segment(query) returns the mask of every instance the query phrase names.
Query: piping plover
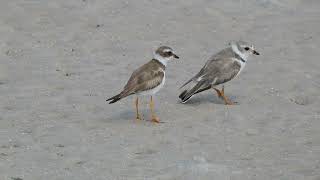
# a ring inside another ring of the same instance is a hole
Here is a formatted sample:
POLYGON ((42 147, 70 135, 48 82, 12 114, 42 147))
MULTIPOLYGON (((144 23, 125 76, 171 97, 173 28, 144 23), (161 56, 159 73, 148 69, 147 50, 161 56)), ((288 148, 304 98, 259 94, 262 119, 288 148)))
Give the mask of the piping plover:
POLYGON ((162 88, 165 83, 165 70, 168 62, 175 58, 176 60, 180 58, 173 52, 172 48, 165 46, 161 46, 154 52, 154 56, 152 60, 142 66, 134 71, 123 89, 119 94, 112 97, 105 101, 110 101, 109 104, 115 103, 121 99, 133 94, 137 95, 135 102, 136 114, 136 119, 141 119, 138 108, 139 102, 139 98, 138 100, 139 95, 150 95, 151 121, 159 123, 159 118, 155 115, 154 110, 154 102, 152 96, 158 92, 162 88))
POLYGON ((224 94, 224 86, 222 86, 222 90, 217 89, 216 86, 227 82, 238 76, 245 66, 248 59, 251 55, 259 55, 259 53, 255 50, 254 46, 246 42, 242 41, 233 41, 229 43, 230 47, 226 48, 214 55, 209 59, 201 70, 181 87, 182 88, 189 84, 189 88, 185 88, 179 96, 179 97, 183 103, 187 102, 192 96, 203 91, 213 88, 217 93, 219 97, 223 98, 224 102, 229 105, 233 104, 224 94))

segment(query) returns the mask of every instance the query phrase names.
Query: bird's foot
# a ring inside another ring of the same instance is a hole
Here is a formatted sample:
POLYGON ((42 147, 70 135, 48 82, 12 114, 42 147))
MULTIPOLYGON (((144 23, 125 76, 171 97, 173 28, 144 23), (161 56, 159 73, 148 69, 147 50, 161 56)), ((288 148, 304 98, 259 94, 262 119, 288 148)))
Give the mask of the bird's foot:
POLYGON ((223 99, 226 105, 235 105, 239 103, 235 101, 232 101, 224 95, 221 97, 223 99))
POLYGON ((139 116, 141 115, 136 115, 136 120, 139 121, 143 120, 143 117, 139 116))
POLYGON ((225 96, 224 91, 224 87, 220 92, 220 90, 216 88, 212 88, 217 92, 218 97, 223 99, 225 103, 225 105, 234 105, 238 103, 236 102, 232 102, 230 99, 225 96))
POLYGON ((225 99, 225 105, 235 105, 236 103, 237 102, 233 102, 229 100, 226 101, 225 99))
POLYGON ((152 122, 156 123, 160 123, 160 118, 156 116, 152 116, 151 119, 152 122))

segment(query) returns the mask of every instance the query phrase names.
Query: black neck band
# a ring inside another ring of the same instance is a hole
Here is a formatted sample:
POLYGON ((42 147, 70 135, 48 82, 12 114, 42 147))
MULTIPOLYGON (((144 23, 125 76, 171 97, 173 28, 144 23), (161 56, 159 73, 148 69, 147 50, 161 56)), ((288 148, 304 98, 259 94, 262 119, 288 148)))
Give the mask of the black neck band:
POLYGON ((235 54, 236 58, 241 60, 241 61, 245 63, 246 62, 241 56, 236 53, 235 54))

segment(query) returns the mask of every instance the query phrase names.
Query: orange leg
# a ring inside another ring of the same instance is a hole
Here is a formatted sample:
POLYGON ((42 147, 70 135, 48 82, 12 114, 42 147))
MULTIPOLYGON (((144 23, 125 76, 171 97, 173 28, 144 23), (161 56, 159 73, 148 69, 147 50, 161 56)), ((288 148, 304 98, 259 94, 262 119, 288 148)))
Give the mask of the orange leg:
POLYGON ((228 100, 230 99, 226 97, 224 93, 224 86, 222 86, 222 90, 220 92, 220 90, 216 88, 212 88, 217 92, 218 96, 219 97, 223 99, 226 105, 234 105, 234 103, 230 100, 228 100))
POLYGON ((154 103, 152 95, 150 99, 150 103, 151 117, 151 121, 156 123, 160 123, 160 119, 155 115, 154 110, 154 103))
POLYGON ((135 101, 136 115, 136 120, 141 120, 142 119, 139 113, 138 107, 139 105, 139 101, 137 96, 135 101))

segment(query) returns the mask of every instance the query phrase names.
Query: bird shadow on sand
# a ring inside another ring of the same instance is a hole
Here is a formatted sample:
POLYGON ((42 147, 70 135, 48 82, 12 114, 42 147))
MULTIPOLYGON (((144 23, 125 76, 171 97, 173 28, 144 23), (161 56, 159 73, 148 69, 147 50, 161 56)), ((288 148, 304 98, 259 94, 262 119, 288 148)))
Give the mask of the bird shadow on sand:
MULTIPOLYGON (((190 100, 185 103, 182 103, 183 105, 192 106, 197 106, 201 104, 210 104, 225 105, 224 101, 220 98, 215 95, 209 94, 202 94, 204 95, 200 95, 192 97, 190 100)), ((238 105, 237 101, 236 103, 235 101, 235 97, 233 96, 231 96, 229 97, 232 102, 235 102, 236 105, 238 105)), ((178 102, 180 103, 182 102, 178 102)))
POLYGON ((128 109, 124 110, 118 111, 117 112, 111 111, 110 114, 112 114, 105 119, 107 121, 131 121, 135 119, 135 114, 132 110, 128 109))
MULTIPOLYGON (((136 116, 135 111, 130 109, 128 109, 121 111, 113 112, 109 113, 112 114, 103 120, 106 121, 111 122, 116 121, 138 121, 140 120, 136 120, 136 116)), ((140 114, 142 117, 142 122, 151 122, 150 119, 151 119, 150 116, 151 116, 149 110, 143 108, 139 110, 140 114)), ((155 112, 156 114, 160 114, 156 111, 155 112)), ((160 122, 163 123, 165 122, 160 122)))

